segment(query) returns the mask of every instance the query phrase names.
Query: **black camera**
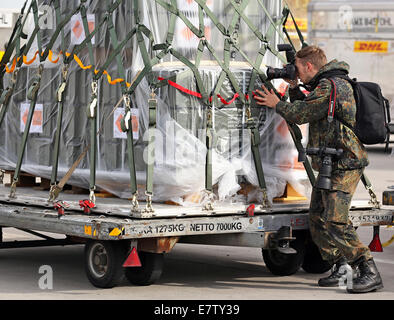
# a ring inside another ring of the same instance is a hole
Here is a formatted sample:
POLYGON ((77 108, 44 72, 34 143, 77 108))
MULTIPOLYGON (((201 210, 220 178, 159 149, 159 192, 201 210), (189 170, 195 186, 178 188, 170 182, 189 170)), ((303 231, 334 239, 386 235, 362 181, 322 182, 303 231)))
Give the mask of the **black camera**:
POLYGON ((319 174, 314 187, 320 189, 327 190, 331 190, 332 185, 331 184, 331 180, 332 168, 333 158, 338 159, 343 155, 343 149, 338 149, 323 147, 320 148, 310 148, 306 149, 307 155, 315 155, 320 156, 322 160, 322 164, 320 169, 319 174))
POLYGON ((286 53, 286 57, 288 64, 283 67, 285 68, 278 68, 268 67, 267 70, 267 78, 268 80, 277 79, 286 79, 295 80, 296 78, 296 74, 295 57, 296 53, 291 45, 287 44, 279 44, 278 47, 278 51, 280 52, 284 52, 286 53))

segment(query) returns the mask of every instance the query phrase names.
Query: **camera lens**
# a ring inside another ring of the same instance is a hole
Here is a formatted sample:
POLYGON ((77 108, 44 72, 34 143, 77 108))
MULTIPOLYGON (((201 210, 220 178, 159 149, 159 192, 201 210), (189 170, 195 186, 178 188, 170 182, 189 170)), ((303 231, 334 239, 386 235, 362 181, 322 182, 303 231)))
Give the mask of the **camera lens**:
POLYGON ((296 79, 296 70, 295 65, 291 64, 288 64, 283 67, 285 68, 278 68, 268 67, 267 70, 267 76, 268 80, 277 79, 288 79, 292 80, 296 79))

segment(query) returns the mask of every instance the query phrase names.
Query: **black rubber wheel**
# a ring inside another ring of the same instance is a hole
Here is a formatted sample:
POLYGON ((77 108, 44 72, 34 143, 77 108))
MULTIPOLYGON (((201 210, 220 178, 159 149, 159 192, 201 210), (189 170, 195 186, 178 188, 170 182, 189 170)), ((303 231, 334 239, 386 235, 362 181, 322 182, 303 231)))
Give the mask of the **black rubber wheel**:
POLYGON ((303 262, 305 254, 305 246, 303 238, 295 238, 297 239, 290 242, 290 247, 296 250, 298 252, 295 254, 285 254, 281 253, 277 250, 262 250, 263 258, 266 265, 270 272, 275 275, 282 276, 286 276, 291 275, 297 272, 300 268, 303 262))
POLYGON ((328 271, 332 268, 332 265, 326 261, 322 259, 320 252, 318 248, 310 238, 306 242, 306 250, 303 264, 302 265, 303 270, 307 272, 308 273, 316 274, 320 274, 324 273, 328 271))
POLYGON ((88 279, 95 287, 102 288, 111 288, 117 285, 122 279, 124 275, 122 265, 125 259, 126 249, 125 245, 119 241, 97 241, 91 240, 86 243, 85 248, 85 269, 88 279))
POLYGON ((141 267, 130 267, 124 268, 124 273, 129 282, 135 285, 141 286, 145 286, 150 285, 157 281, 161 276, 163 268, 164 254, 144 252, 140 251, 138 253, 141 263, 141 267))

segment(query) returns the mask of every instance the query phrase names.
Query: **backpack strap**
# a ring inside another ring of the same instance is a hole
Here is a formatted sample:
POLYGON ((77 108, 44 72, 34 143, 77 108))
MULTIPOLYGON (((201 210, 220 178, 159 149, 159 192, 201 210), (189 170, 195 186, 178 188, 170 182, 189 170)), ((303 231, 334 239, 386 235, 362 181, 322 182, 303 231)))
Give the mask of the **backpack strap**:
MULTIPOLYGON (((330 99, 328 111, 328 117, 327 119, 330 125, 334 119, 334 115, 336 106, 337 90, 335 83, 331 78, 327 79, 333 84, 333 88, 330 95, 330 99)), ((372 185, 370 181, 364 172, 363 172, 361 177, 361 181, 362 181, 366 189, 369 193, 371 199, 370 202, 372 204, 377 208, 380 208, 380 204, 378 200, 377 199, 376 195, 372 188, 372 185)), ((353 127, 349 125, 344 121, 341 121, 338 117, 335 119, 347 126, 354 131, 353 127)), ((339 77, 346 80, 351 80, 350 84, 352 80, 350 78, 346 76, 347 77, 339 77)))
MULTIPOLYGON (((337 96, 337 88, 335 83, 332 79, 328 78, 328 79, 332 84, 332 90, 330 95, 328 111, 327 117, 328 125, 328 129, 326 137, 325 146, 329 145, 328 144, 328 133, 333 124, 335 113, 337 102, 336 104, 337 96)), ((337 134, 338 135, 339 130, 337 125, 336 135, 337 134)), ((338 120, 337 118, 334 119, 338 120)))
MULTIPOLYGON (((348 81, 352 86, 352 87, 354 91, 353 83, 354 85, 355 78, 354 80, 352 79, 347 75, 335 75, 335 77, 348 81)), ((350 129, 354 132, 354 127, 346 121, 337 117, 336 119, 344 125, 350 129)), ((334 80, 333 82, 332 78, 327 79, 329 80, 335 85, 334 80)))
POLYGON ((390 124, 391 120, 390 109, 390 105, 389 100, 383 97, 385 105, 385 113, 387 124, 386 122, 387 138, 385 144, 385 153, 388 153, 390 140, 390 124))
POLYGON ((333 88, 330 95, 330 100, 329 104, 327 120, 331 124, 334 118, 335 109, 336 107, 337 89, 335 83, 332 79, 327 79, 333 84, 333 88))

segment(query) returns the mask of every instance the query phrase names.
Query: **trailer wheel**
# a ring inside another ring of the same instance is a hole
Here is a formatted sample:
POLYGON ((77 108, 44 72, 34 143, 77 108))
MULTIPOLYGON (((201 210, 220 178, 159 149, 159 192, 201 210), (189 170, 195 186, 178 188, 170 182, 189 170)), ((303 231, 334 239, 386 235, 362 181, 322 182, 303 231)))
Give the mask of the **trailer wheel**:
POLYGON ((322 259, 321 255, 318 248, 315 244, 311 239, 308 239, 306 243, 306 250, 303 264, 302 265, 303 270, 309 273, 316 274, 320 274, 324 273, 328 271, 332 268, 332 265, 326 261, 322 259))
POLYGON ((141 267, 130 267, 124 268, 124 273, 129 282, 135 285, 141 286, 145 286, 150 285, 157 281, 161 277, 163 266, 164 254, 144 252, 140 251, 138 254, 141 262, 141 267))
POLYGON ((286 276, 291 275, 297 272, 300 268, 303 262, 305 253, 305 245, 302 236, 290 242, 290 246, 298 252, 295 254, 285 254, 281 253, 277 250, 267 250, 263 249, 262 253, 264 261, 267 267, 272 274, 280 276, 286 276))
POLYGON ((125 257, 125 246, 119 241, 95 241, 91 240, 86 243, 85 248, 85 271, 90 282, 95 286, 99 288, 111 288, 117 285, 122 279, 123 275, 122 264, 125 257))

